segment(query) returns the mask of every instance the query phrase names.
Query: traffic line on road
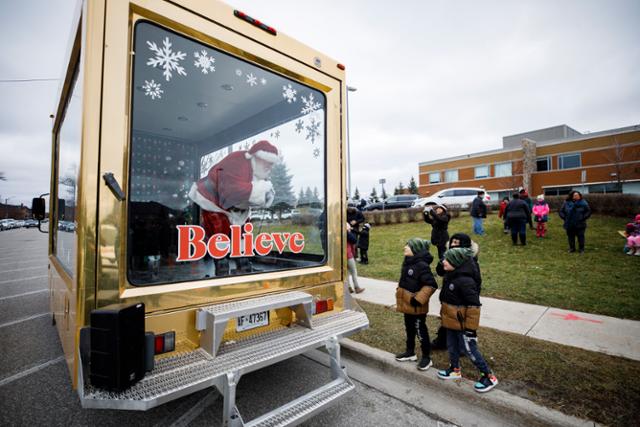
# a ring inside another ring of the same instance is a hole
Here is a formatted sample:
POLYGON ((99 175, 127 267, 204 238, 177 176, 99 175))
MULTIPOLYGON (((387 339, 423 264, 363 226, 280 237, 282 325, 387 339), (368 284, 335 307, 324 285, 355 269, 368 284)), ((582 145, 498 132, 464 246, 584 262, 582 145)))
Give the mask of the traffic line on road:
POLYGON ((61 361, 65 360, 64 355, 51 360, 18 373, 4 379, 0 380, 0 387, 4 386, 14 381, 34 373, 39 371, 50 366, 60 362, 61 361))
POLYGON ((18 272, 23 271, 39 269, 45 269, 49 266, 45 264, 45 265, 35 267, 21 268, 23 269, 6 270, 0 271, 0 273, 18 272))
POLYGON ((45 313, 42 313, 22 318, 9 322, 1 324, 0 323, 0 328, 4 328, 5 327, 10 326, 24 322, 42 317, 51 315, 50 311, 45 313))
POLYGON ((0 285, 9 283, 13 283, 18 282, 30 280, 43 278, 47 278, 49 276, 45 275, 40 275, 42 276, 34 276, 25 278, 8 280, 4 281, 0 281, 0 285))
POLYGON ((15 295, 0 297, 0 301, 8 300, 14 298, 15 298, 32 295, 42 293, 49 292, 49 289, 41 289, 43 290, 38 290, 15 295))

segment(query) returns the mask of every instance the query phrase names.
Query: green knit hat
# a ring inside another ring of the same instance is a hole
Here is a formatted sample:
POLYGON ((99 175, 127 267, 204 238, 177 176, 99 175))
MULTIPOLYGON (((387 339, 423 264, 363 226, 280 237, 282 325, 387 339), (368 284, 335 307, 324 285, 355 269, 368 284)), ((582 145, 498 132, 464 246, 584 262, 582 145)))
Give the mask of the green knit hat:
POLYGON ((414 255, 419 254, 417 253, 428 251, 429 249, 430 242, 427 240, 419 238, 412 238, 407 241, 407 245, 409 246, 411 250, 414 255))
POLYGON ((463 264, 469 259, 473 257, 473 250, 470 248, 457 247, 449 249, 445 252, 444 257, 454 268, 456 268, 463 264))

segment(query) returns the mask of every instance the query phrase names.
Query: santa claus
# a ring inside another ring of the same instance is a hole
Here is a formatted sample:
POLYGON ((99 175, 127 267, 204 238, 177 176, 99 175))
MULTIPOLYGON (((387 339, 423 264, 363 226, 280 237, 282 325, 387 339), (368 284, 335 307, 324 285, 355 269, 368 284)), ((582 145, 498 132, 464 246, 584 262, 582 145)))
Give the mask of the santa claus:
MULTIPOLYGON (((277 148, 265 139, 254 144, 250 149, 233 152, 211 167, 206 176, 194 183, 191 188, 189 194, 190 199, 201 207, 201 224, 205 230, 208 239, 219 232, 231 236, 231 225, 243 225, 249 217, 250 208, 269 208, 273 202, 275 194, 270 178, 272 166, 280 160, 277 148)), ((216 276, 229 274, 229 262, 227 258, 215 260, 216 276)), ((250 272, 251 268, 249 261, 245 258, 235 258, 236 266, 240 272, 250 272)))

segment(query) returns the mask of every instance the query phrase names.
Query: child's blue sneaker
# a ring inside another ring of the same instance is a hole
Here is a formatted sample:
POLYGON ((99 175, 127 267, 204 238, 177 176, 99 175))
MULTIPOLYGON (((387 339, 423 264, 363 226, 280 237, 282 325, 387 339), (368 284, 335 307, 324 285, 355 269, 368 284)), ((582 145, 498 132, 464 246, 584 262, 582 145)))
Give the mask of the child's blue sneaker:
POLYGON ((494 388, 498 383, 496 376, 490 373, 482 373, 482 375, 478 381, 474 385, 475 391, 482 393, 487 392, 494 388))
POLYGON ((438 371, 437 376, 442 379, 458 379, 462 378, 460 368, 456 368, 450 367, 445 370, 442 370, 438 371))

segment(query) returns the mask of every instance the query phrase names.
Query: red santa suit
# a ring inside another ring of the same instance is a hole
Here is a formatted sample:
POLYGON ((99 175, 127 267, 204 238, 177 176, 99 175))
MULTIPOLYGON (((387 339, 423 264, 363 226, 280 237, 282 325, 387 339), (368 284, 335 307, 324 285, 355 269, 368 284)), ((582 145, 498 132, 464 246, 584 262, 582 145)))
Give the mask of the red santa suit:
POLYGON ((202 210, 202 224, 208 238, 217 233, 230 234, 230 225, 243 225, 249 217, 249 211, 250 207, 261 208, 269 208, 273 202, 275 193, 269 177, 270 167, 279 161, 278 149, 266 140, 262 140, 253 145, 248 151, 243 150, 234 152, 228 155, 210 169, 207 175, 193 184, 189 194, 190 199, 200 206, 202 210))

